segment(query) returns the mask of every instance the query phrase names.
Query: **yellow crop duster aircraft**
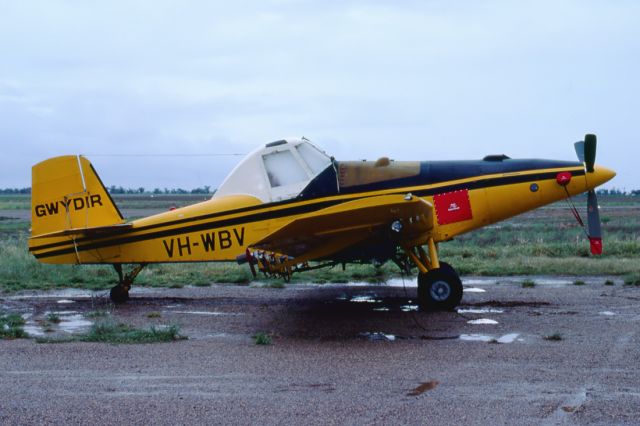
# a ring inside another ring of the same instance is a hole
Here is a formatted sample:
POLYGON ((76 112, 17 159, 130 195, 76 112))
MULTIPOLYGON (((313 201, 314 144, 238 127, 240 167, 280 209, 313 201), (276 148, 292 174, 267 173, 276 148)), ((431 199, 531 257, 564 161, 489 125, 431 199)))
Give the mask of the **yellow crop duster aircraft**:
POLYGON ((32 233, 28 249, 41 262, 60 264, 113 264, 119 276, 119 283, 111 291, 112 301, 127 301, 130 287, 139 271, 148 263, 233 261, 248 263, 255 277, 256 270, 288 279, 292 273, 329 265, 364 262, 379 264, 391 260, 407 272, 414 265, 418 270, 418 299, 421 307, 428 309, 453 309, 462 298, 461 280, 453 268, 439 259, 437 245, 456 236, 568 197, 588 191, 588 233, 593 254, 601 254, 602 246, 598 208, 594 188, 613 178, 615 172, 595 164, 596 136, 586 135, 585 140, 575 144, 580 162, 531 159, 518 160, 502 155, 488 156, 478 161, 394 161, 384 157, 376 161, 336 161, 304 138, 275 141, 255 150, 236 166, 210 200, 129 222, 125 221, 89 161, 81 156, 64 156, 48 159, 32 167, 32 233), (122 273, 124 264, 135 265, 128 273, 122 273))

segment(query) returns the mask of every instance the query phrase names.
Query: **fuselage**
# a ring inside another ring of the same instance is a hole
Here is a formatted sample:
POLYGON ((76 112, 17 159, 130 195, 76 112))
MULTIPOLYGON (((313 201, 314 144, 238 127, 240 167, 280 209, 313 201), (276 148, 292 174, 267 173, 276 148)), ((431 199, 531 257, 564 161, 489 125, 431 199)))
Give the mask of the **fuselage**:
POLYGON ((316 177, 296 198, 266 203, 254 196, 241 194, 219 196, 207 201, 132 221, 131 227, 103 236, 96 235, 73 238, 65 236, 30 241, 30 250, 40 261, 48 263, 133 263, 233 261, 255 242, 301 216, 324 208, 359 199, 366 199, 381 195, 412 193, 434 205, 435 211, 432 235, 435 242, 446 241, 458 235, 592 189, 612 178, 615 173, 598 165, 593 173, 586 173, 582 163, 550 160, 515 160, 499 157, 490 157, 481 161, 422 162, 396 162, 378 165, 371 162, 338 162, 316 177), (569 173, 572 179, 564 185, 558 183, 558 173, 569 173), (372 174, 359 173, 359 166, 373 170, 378 178, 360 178, 372 174))

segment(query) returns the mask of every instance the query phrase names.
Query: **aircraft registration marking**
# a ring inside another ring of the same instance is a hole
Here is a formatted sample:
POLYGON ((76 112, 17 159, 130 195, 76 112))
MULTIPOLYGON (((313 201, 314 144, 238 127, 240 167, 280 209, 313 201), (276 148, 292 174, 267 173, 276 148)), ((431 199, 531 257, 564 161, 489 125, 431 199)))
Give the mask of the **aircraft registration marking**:
POLYGON ((194 251, 198 250, 202 250, 206 253, 214 252, 231 248, 235 246, 244 246, 245 228, 233 228, 230 230, 217 230, 201 233, 198 238, 192 238, 188 236, 181 237, 181 236, 162 240, 163 245, 169 258, 191 256, 194 251))
POLYGON ((99 194, 83 196, 67 199, 39 204, 34 207, 34 212, 37 217, 51 216, 71 210, 79 211, 83 209, 92 208, 96 206, 103 206, 102 200, 99 194))

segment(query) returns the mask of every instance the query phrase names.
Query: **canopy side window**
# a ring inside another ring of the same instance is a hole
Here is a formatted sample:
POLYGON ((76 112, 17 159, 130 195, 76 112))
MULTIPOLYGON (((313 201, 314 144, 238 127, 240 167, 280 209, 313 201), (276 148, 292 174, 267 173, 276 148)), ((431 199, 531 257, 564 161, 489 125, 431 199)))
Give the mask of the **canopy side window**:
POLYGON ((291 151, 287 150, 282 150, 263 155, 264 166, 271 186, 273 188, 290 185, 305 181, 309 179, 307 174, 304 169, 295 158, 291 151))
POLYGON ((310 144, 303 143, 296 146, 296 150, 300 156, 305 162, 311 171, 313 176, 317 175, 325 169, 330 163, 331 165, 331 160, 328 156, 317 149, 310 144))

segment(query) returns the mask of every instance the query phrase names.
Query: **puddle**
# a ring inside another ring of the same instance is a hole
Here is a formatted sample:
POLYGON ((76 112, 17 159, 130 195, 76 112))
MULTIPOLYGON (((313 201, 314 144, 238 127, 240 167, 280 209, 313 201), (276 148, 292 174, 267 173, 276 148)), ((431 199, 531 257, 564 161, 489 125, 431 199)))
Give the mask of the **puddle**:
POLYGON ((502 308, 525 307, 532 307, 536 308, 546 306, 551 306, 551 302, 535 301, 504 301, 490 300, 477 303, 467 303, 466 306, 481 306, 479 307, 489 306, 502 308))
POLYGON ((598 315, 608 316, 612 316, 617 315, 613 312, 609 311, 603 311, 598 313, 600 314, 598 315))
POLYGON ((490 319, 484 318, 480 318, 482 319, 478 319, 467 321, 468 324, 477 325, 493 325, 498 324, 498 321, 497 321, 490 319))
MULTIPOLYGON (((8 300, 18 300, 41 299, 56 299, 61 298, 61 300, 71 300, 68 298, 87 298, 106 293, 103 291, 95 291, 95 292, 77 289, 64 289, 58 290, 39 291, 35 290, 23 291, 18 294, 5 297, 8 300)), ((74 303, 72 299, 70 302, 74 303)), ((64 303, 70 303, 68 302, 61 302, 64 303)))
POLYGON ((28 336, 39 337, 45 336, 45 332, 43 328, 36 324, 35 324, 28 323, 23 326, 23 330, 27 333, 28 336))
POLYGON ((360 296, 355 296, 351 297, 350 302, 359 303, 377 303, 381 302, 373 296, 366 295, 362 295, 360 296))
POLYGON ((425 392, 431 390, 435 388, 439 385, 439 381, 435 380, 431 381, 422 383, 417 387, 413 389, 407 393, 407 396, 416 396, 420 395, 425 392))
POLYGON ((57 325, 57 328, 68 333, 72 333, 82 331, 86 329, 92 325, 92 321, 86 320, 80 313, 75 315, 63 316, 60 317, 60 321, 57 325))
POLYGON ((417 287, 417 280, 414 278, 406 278, 404 279, 400 278, 393 278, 395 279, 390 279, 386 281, 385 285, 387 286, 394 287, 417 287))
POLYGON ((419 309, 418 305, 403 305, 400 307, 403 312, 405 312, 418 311, 419 309))
POLYGON ((476 341, 488 343, 491 342, 497 343, 506 344, 512 343, 516 341, 523 341, 523 339, 519 339, 520 333, 510 333, 504 335, 500 337, 496 337, 491 335, 479 334, 463 334, 459 336, 459 339, 465 341, 476 341))
POLYGON ((394 341, 396 340, 396 336, 391 334, 387 334, 382 332, 362 332, 364 333, 359 333, 359 336, 366 338, 370 341, 394 341))
POLYGON ((68 299, 61 299, 56 302, 59 304, 70 304, 75 303, 75 301, 68 299))
POLYGON ((478 314, 497 313, 502 313, 505 311, 498 309, 487 308, 477 309, 472 308, 468 308, 466 309, 459 309, 456 311, 460 314, 466 314, 464 313, 473 314, 478 314))
POLYGON ((172 326, 173 325, 165 324, 159 324, 152 327, 157 330, 167 330, 171 328, 172 326))
POLYGON ((538 284, 552 286, 556 286, 573 285, 573 280, 562 279, 544 278, 535 278, 535 283, 538 284))
POLYGON ((34 320, 29 317, 29 319, 23 328, 28 335, 35 337, 41 337, 49 334, 53 334, 58 332, 62 332, 71 334, 85 331, 94 323, 84 318, 82 314, 73 313, 73 311, 54 312, 54 314, 58 316, 60 322, 54 322, 46 321, 46 319, 34 320), (72 312, 72 314, 65 314, 65 312, 72 312))
POLYGON ((500 338, 497 339, 498 344, 499 343, 512 343, 518 339, 519 335, 518 333, 512 333, 501 336, 500 338))
MULTIPOLYGON (((394 287, 417 287, 417 281, 414 276, 413 278, 405 278, 404 280, 401 278, 395 278, 387 280, 383 285, 394 287)), ((493 285, 497 283, 497 277, 485 278, 462 278, 463 284, 468 285, 493 285)), ((366 285, 372 285, 369 283, 349 283, 348 285, 353 285, 357 286, 366 285)))
POLYGON ((474 341, 489 342, 495 339, 494 338, 494 337, 488 335, 478 334, 461 334, 459 337, 460 340, 467 341, 474 341))
POLYGON ((231 336, 230 334, 226 333, 215 333, 213 334, 209 334, 205 336, 208 338, 226 338, 231 336))
POLYGON ((470 293, 484 293, 487 291, 485 290, 480 288, 474 287, 463 287, 463 292, 470 293))
POLYGON ((245 315, 242 313, 231 313, 227 312, 207 311, 171 311, 172 313, 183 314, 201 315, 210 316, 236 316, 245 315))
POLYGON ((378 308, 374 308, 373 311, 380 312, 386 312, 390 311, 390 309, 385 307, 382 307, 378 308))
POLYGON ((463 279, 463 283, 467 285, 482 285, 495 284, 497 283, 497 279, 493 278, 470 278, 468 279, 463 279))

